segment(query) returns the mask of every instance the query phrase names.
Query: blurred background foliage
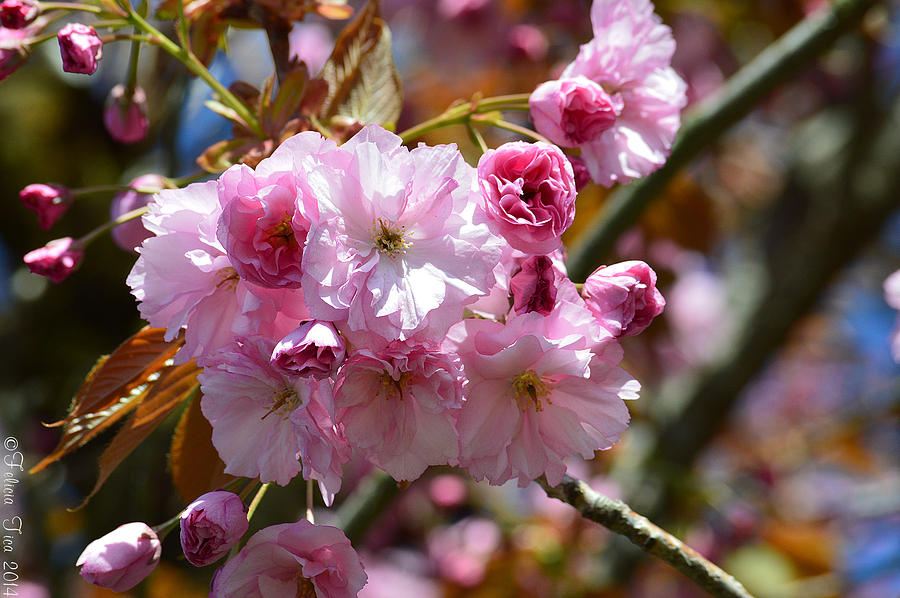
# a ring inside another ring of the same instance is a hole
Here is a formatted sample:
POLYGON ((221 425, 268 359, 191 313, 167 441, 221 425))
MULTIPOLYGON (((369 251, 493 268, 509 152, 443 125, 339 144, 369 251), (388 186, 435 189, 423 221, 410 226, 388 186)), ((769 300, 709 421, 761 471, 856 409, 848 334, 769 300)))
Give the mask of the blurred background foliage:
MULTIPOLYGON (((827 53, 767 98, 676 179, 600 263, 643 258, 658 271, 668 310, 643 336, 625 340, 626 365, 645 387, 640 400, 630 405, 634 421, 620 444, 589 463, 573 462, 569 471, 610 496, 623 498, 736 576, 760 598, 900 597, 900 376, 888 345, 897 315, 883 302, 881 282, 900 265, 900 184, 897 84, 900 79, 900 33, 897 5, 881 4, 827 53)), ((62 73, 51 41, 0 88, 0 433, 17 438, 31 466, 54 447, 58 433, 40 424, 62 419, 72 396, 93 362, 142 326, 124 280, 134 260, 105 237, 91 246, 79 271, 59 286, 27 273, 20 259, 55 236, 78 236, 108 219, 110 193, 82 197, 51 233, 43 232, 16 194, 31 182, 56 182, 75 187, 123 183, 149 171, 176 177, 197 171, 192 159, 208 144, 227 137, 228 125, 201 105, 209 92, 159 55, 143 53, 140 79, 148 91, 152 129, 148 140, 134 146, 116 145, 104 131, 100 113, 107 90, 126 76, 127 45, 106 45, 100 70, 90 78, 62 73)), ((363 597, 474 597, 688 597, 702 595, 686 579, 531 487, 475 485, 448 468, 429 472, 399 494, 358 543, 371 579, 363 597)), ((457 98, 526 92, 559 72, 591 35, 588 0, 384 0, 405 95, 399 130, 435 115, 457 98)), ((35 476, 21 475, 2 517, 21 515, 25 521, 12 556, 20 565, 19 596, 106 596, 77 577, 73 563, 87 542, 130 520, 160 523, 182 508, 165 468, 174 417, 129 457, 86 508, 70 513, 95 483, 97 458, 109 434, 35 476)), ((714 94, 721 83, 822 2, 795 0, 658 0, 656 9, 673 29, 678 46, 673 65, 689 83, 692 103, 714 94)), ((228 55, 219 54, 211 70, 226 83, 240 78, 258 86, 272 71, 263 33, 232 32, 228 55)), ((187 566, 173 537, 164 546, 164 562, 135 596, 205 596, 211 571, 187 566)), ((313 67, 325 59, 340 25, 312 17, 294 30, 292 45, 313 67)), ((252 528, 300 517, 303 488, 296 483, 270 491, 252 528)), ((578 217, 566 240, 576 243, 609 193, 593 185, 579 195, 578 217)), ((478 155, 460 127, 430 133, 429 143, 457 142, 471 164, 478 155)), ((367 469, 355 461, 346 471, 345 497, 367 469)), ((490 146, 514 139, 504 132, 489 131, 490 146)))

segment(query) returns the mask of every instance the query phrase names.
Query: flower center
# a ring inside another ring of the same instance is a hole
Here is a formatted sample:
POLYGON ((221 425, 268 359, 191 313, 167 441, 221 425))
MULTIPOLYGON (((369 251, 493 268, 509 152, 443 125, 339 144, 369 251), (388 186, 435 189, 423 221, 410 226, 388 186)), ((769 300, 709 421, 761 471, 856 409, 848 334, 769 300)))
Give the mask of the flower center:
POLYGON ((302 576, 302 574, 298 574, 297 581, 297 589, 296 598, 317 598, 316 591, 313 582, 309 579, 302 576))
POLYGON ((225 287, 233 290, 235 287, 239 279, 239 275, 233 267, 227 267, 220 270, 215 274, 218 276, 219 280, 216 285, 217 288, 225 287))
POLYGON ((291 225, 291 218, 287 215, 269 229, 266 234, 268 241, 272 247, 281 247, 296 244, 296 241, 293 229, 291 225))
POLYGON ((260 418, 261 420, 273 413, 277 413, 283 419, 287 419, 292 411, 298 407, 300 403, 300 398, 294 388, 285 386, 274 393, 270 409, 260 418))
POLYGON ((547 404, 551 404, 550 395, 550 387, 537 373, 532 370, 526 370, 526 371, 514 377, 511 384, 512 393, 520 408, 524 411, 530 406, 534 406, 536 411, 542 411, 543 407, 542 400, 546 400, 547 404))
POLYGON ((399 379, 394 379, 390 373, 385 371, 380 376, 380 388, 379 393, 383 393, 386 400, 398 399, 403 401, 403 393, 406 389, 412 377, 411 372, 401 372, 399 379))
POLYGON ((405 240, 406 228, 404 225, 399 227, 386 223, 383 219, 379 218, 373 224, 373 233, 372 237, 374 245, 378 252, 387 255, 392 258, 396 258, 399 254, 405 254, 407 249, 413 244, 405 240))

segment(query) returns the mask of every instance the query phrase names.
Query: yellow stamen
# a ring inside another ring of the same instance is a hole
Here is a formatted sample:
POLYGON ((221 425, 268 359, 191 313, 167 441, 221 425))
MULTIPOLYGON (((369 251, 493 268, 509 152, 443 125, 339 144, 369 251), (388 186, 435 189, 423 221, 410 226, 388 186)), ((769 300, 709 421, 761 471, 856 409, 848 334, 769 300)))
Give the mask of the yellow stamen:
POLYGON ((543 380, 537 373, 532 370, 528 370, 512 378, 511 389, 513 396, 521 409, 526 410, 529 406, 533 406, 537 412, 542 411, 543 407, 542 401, 546 400, 547 404, 551 404, 550 395, 551 389, 548 383, 543 380))
POLYGON ((264 419, 272 413, 276 413, 282 417, 282 419, 287 419, 292 411, 298 407, 300 403, 300 398, 295 390, 288 386, 286 386, 275 392, 272 399, 272 406, 260 419, 264 419))
POLYGON ((396 225, 389 225, 379 217, 373 224, 373 230, 372 237, 376 250, 380 253, 387 255, 392 258, 396 258, 398 255, 405 254, 407 249, 413 244, 405 240, 406 230, 405 226, 396 227, 396 225))

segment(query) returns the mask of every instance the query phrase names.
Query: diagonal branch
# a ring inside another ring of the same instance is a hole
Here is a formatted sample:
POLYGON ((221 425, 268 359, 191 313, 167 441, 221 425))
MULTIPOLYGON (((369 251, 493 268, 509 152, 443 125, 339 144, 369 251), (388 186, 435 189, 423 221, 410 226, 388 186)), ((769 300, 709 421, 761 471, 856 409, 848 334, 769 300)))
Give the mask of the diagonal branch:
POLYGON ((663 560, 687 576, 700 587, 716 598, 752 598, 740 582, 673 536, 634 511, 626 504, 597 493, 581 480, 566 476, 558 486, 552 487, 542 475, 537 481, 549 496, 571 505, 585 517, 606 527, 610 530, 624 536, 644 551, 663 560))
POLYGON ((652 174, 616 191, 608 200, 589 227, 590 235, 570 251, 569 274, 573 281, 583 281, 609 251, 620 234, 635 223, 643 211, 660 193, 679 170, 691 162, 718 137, 752 110, 763 97, 789 78, 792 74, 831 46, 841 35, 859 22, 876 0, 836 0, 827 11, 804 20, 767 48, 729 80, 717 94, 698 107, 682 128, 665 165, 652 174))

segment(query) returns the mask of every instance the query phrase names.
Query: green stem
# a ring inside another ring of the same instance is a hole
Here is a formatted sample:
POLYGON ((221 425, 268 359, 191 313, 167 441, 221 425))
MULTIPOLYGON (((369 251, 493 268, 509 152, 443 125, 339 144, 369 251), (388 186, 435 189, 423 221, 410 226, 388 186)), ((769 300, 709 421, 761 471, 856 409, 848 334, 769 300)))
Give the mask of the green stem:
POLYGON ((100 235, 118 225, 140 217, 148 210, 147 205, 125 213, 94 229, 79 239, 79 240, 85 247, 100 235))
POLYGON ((591 234, 571 250, 568 267, 571 280, 583 280, 609 252, 619 235, 632 226, 652 200, 658 197, 675 174, 695 158, 721 135, 753 109, 759 101, 807 63, 822 53, 847 30, 859 23, 866 12, 878 0, 835 0, 828 11, 803 20, 734 75, 716 94, 693 111, 683 126, 664 166, 652 174, 614 192, 588 227, 591 234))
POLYGON ((104 44, 119 41, 133 41, 133 47, 142 43, 147 43, 152 41, 150 37, 138 34, 112 34, 112 35, 101 36, 101 40, 104 44))
POLYGON ((138 68, 141 42, 135 39, 132 44, 130 51, 129 61, 128 76, 125 95, 129 99, 133 97, 134 92, 137 82, 137 72, 138 68))
POLYGON ((500 128, 514 132, 537 141, 548 143, 552 143, 547 138, 532 130, 527 128, 501 119, 491 118, 479 118, 473 117, 474 120, 500 128))
POLYGON ((116 192, 135 191, 144 194, 153 194, 159 192, 159 189, 147 188, 135 188, 128 185, 101 185, 101 186, 85 187, 71 190, 73 196, 78 197, 78 196, 104 192, 116 192))
POLYGON ((152 527, 152 528, 161 542, 173 529, 179 525, 181 513, 181 511, 172 518, 161 524, 152 527))
POLYGON ((338 527, 342 528, 348 538, 354 543, 360 540, 368 528, 372 525, 379 515, 390 503, 399 491, 398 484, 387 474, 374 469, 371 474, 361 482, 355 491, 346 499, 337 512, 338 527))
POLYGON ((272 483, 265 483, 260 487, 249 506, 247 516, 248 521, 252 520, 254 514, 263 497, 271 484, 272 483))
POLYGON ((128 6, 129 13, 128 17, 132 24, 149 35, 151 40, 183 64, 189 70, 208 84, 219 97, 222 102, 234 110, 254 133, 261 139, 265 139, 266 135, 256 117, 247 106, 219 82, 193 54, 179 46, 139 15, 128 6))
POLYGON ((447 109, 444 113, 408 129, 399 134, 405 143, 413 140, 431 131, 451 125, 466 123, 472 115, 499 110, 528 110, 528 94, 517 94, 479 99, 455 105, 447 109))
POLYGON ((473 125, 471 119, 466 122, 467 130, 470 138, 482 155, 488 151, 488 147, 484 138, 478 130, 473 125))
POLYGON ((101 8, 93 6, 75 3, 57 2, 40 2, 39 5, 42 13, 54 10, 66 10, 90 12, 90 13, 99 14, 103 12, 101 8))

